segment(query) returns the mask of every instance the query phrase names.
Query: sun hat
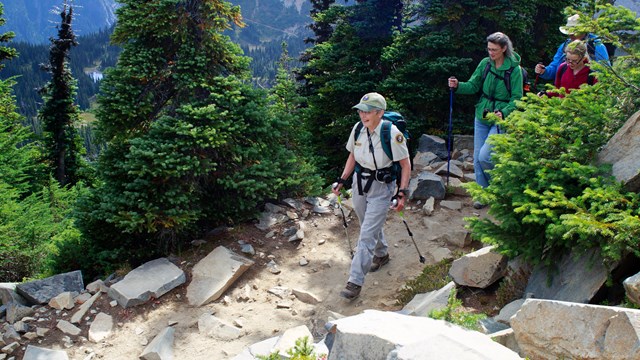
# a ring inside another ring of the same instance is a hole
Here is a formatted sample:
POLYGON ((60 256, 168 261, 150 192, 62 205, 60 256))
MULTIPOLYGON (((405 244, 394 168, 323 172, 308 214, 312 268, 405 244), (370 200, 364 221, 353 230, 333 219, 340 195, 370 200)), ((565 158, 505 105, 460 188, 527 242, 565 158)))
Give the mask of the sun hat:
POLYGON ((573 28, 578 25, 579 14, 576 14, 569 17, 565 26, 560 26, 559 29, 563 34, 570 35, 574 34, 573 28))
POLYGON ((373 93, 368 93, 363 96, 358 104, 351 108, 358 109, 364 111, 370 111, 376 109, 382 110, 386 110, 387 105, 384 97, 378 93, 372 92, 373 93))

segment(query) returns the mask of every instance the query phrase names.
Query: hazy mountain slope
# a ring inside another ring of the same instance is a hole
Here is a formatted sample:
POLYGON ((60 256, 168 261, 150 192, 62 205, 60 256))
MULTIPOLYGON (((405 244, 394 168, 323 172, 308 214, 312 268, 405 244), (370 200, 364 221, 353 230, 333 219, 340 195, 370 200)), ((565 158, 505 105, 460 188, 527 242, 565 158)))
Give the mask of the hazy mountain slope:
MULTIPOLYGON (((33 43, 47 43, 49 38, 56 35, 56 26, 60 21, 59 13, 53 9, 60 8, 63 0, 0 0, 4 7, 4 17, 7 22, 2 31, 12 31, 16 33, 15 41, 23 41, 33 43)), ((108 27, 114 24, 116 20, 115 11, 117 4, 115 0, 73 0, 75 14, 73 28, 76 35, 87 35, 108 27)))

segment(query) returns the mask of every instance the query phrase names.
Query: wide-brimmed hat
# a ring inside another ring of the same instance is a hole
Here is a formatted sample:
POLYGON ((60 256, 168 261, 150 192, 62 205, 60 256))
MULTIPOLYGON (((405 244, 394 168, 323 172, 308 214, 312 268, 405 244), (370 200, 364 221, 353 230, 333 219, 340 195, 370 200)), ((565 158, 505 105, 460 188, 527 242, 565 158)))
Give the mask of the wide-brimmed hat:
POLYGON ((351 108, 358 109, 364 111, 370 111, 378 109, 379 110, 386 110, 387 105, 384 97, 378 93, 372 92, 373 93, 368 93, 363 96, 358 104, 351 108))
POLYGON ((565 26, 560 26, 559 29, 563 34, 570 35, 574 34, 575 32, 573 28, 577 26, 578 24, 579 16, 580 15, 576 14, 569 17, 565 26))

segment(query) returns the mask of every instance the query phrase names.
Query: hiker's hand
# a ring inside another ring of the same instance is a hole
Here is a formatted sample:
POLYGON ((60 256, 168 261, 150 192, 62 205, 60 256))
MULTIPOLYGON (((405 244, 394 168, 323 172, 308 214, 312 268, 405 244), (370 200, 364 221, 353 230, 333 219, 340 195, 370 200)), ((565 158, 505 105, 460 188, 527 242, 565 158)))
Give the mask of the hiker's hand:
POLYGON ((454 89, 456 89, 458 87, 458 83, 459 83, 457 79, 453 76, 448 79, 448 84, 449 88, 454 89))
POLYGON ((499 110, 497 110, 493 112, 497 115, 495 116, 497 116, 501 119, 503 119, 503 115, 501 111, 499 110))
POLYGON ((538 63, 535 67, 535 73, 540 75, 544 74, 546 70, 544 65, 540 63, 538 63))
POLYGON ((332 190, 332 193, 339 197, 340 193, 340 189, 344 186, 340 183, 336 182, 337 183, 334 183, 331 190, 332 190))
POLYGON ((405 201, 405 197, 404 194, 398 194, 398 195, 394 200, 393 204, 391 207, 391 209, 393 209, 398 212, 402 211, 404 208, 405 201))

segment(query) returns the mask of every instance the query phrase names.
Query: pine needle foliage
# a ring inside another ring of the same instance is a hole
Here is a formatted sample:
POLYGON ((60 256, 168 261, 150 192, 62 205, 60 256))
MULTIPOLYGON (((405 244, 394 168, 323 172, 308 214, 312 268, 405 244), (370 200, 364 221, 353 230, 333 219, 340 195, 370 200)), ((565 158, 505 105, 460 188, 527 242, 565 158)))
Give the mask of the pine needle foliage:
POLYGON ((118 257, 134 265, 147 259, 179 248, 183 242, 214 226, 239 222, 255 215, 265 200, 304 192, 314 186, 313 167, 296 155, 297 136, 289 132, 296 127, 294 119, 284 116, 287 111, 270 111, 268 93, 251 87, 248 69, 249 59, 242 55, 239 47, 222 34, 232 23, 242 25, 239 8, 220 0, 159 0, 151 1, 125 0, 118 10, 118 22, 111 41, 124 47, 117 66, 108 72, 102 85, 97 118, 99 135, 107 142, 107 148, 100 158, 101 185, 80 206, 79 218, 83 233, 95 243, 96 257, 102 259, 118 257))
MULTIPOLYGON (((628 192, 610 175, 610 165, 596 163, 596 155, 637 106, 638 91, 624 83, 637 84, 640 79, 636 70, 628 65, 638 63, 637 43, 624 47, 632 51, 628 56, 617 59, 613 68, 597 65, 599 82, 593 86, 586 86, 561 98, 540 98, 531 94, 509 118, 499 123, 504 133, 489 140, 494 146, 495 169, 491 171, 491 183, 485 190, 473 183, 469 188, 474 199, 490 204, 490 218, 475 218, 469 219, 474 236, 486 243, 497 245, 502 252, 511 257, 521 255, 535 264, 553 265, 558 258, 572 249, 579 253, 595 247, 599 248, 607 261, 617 261, 626 252, 639 253, 640 215, 638 194, 628 192)), ((605 27, 610 23, 626 24, 626 29, 638 31, 640 22, 623 9, 617 10, 609 5, 598 5, 594 9, 607 9, 610 18, 596 24, 605 27)), ((605 32, 620 45, 625 45, 613 32, 605 32)), ((583 13, 581 18, 590 19, 589 14, 583 13)), ((575 13, 570 8, 566 13, 575 13)))

